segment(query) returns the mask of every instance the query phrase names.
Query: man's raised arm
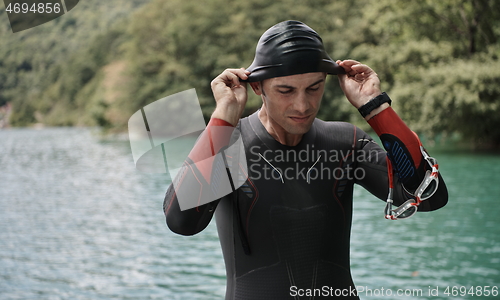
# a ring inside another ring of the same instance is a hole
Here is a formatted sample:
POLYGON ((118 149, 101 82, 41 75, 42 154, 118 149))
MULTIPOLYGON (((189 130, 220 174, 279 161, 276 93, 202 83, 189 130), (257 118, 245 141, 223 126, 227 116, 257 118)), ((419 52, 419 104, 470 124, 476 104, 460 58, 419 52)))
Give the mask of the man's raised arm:
MULTIPOLYGON (((336 61, 345 70, 347 74, 339 74, 340 85, 350 103, 359 110, 362 115, 379 136, 397 175, 399 183, 403 185, 403 189, 413 195, 425 178, 427 170, 431 172, 432 168, 424 157, 425 152, 417 136, 401 119, 390 106, 391 100, 385 93, 381 93, 380 86, 380 81, 376 73, 369 67, 353 60, 336 61)), ((439 174, 439 185, 433 197, 421 203, 420 210, 432 210, 444 206, 448 200, 448 195, 445 184, 439 174)))
MULTIPOLYGON (((231 145, 231 139, 234 135, 234 128, 237 124, 244 109, 247 99, 246 83, 241 84, 240 79, 247 80, 249 72, 242 69, 227 69, 212 81, 211 85, 216 102, 216 108, 207 127, 198 140, 172 183, 167 190, 163 206, 167 224, 172 231, 183 235, 193 235, 203 230, 209 223, 221 196, 225 195, 224 186, 227 192, 228 184, 224 180, 228 175, 231 181, 231 172, 228 168, 228 157, 225 152, 231 145)), ((237 155, 240 149, 233 147, 232 152, 237 155)), ((233 191, 235 189, 234 182, 229 182, 233 191)), ((240 160, 235 160, 232 165, 238 164, 240 160)))

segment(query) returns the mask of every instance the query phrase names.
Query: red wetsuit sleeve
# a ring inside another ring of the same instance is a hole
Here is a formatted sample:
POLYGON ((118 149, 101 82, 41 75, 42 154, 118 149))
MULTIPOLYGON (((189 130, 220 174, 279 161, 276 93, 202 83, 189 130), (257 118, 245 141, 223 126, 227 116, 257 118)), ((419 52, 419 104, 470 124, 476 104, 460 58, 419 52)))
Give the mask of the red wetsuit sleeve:
MULTIPOLYGON (((420 142, 416 134, 412 131, 409 128, 390 106, 367 121, 375 131, 379 137, 385 134, 391 135, 399 139, 407 148, 411 156, 416 167, 420 166, 422 155, 420 149, 420 142)), ((387 150, 386 144, 384 147, 387 150)))
POLYGON ((231 136, 232 130, 220 130, 217 128, 226 127, 235 128, 231 124, 221 119, 215 118, 211 118, 205 130, 201 135, 188 156, 196 165, 198 169, 206 180, 209 183, 212 170, 211 168, 214 156, 224 147, 228 146, 231 136))
MULTIPOLYGON (((400 183, 404 186, 404 190, 395 185, 394 195, 401 195, 401 199, 408 199, 409 196, 406 191, 412 193, 421 183, 429 166, 426 162, 420 149, 422 145, 417 135, 412 131, 408 127, 395 112, 392 108, 389 107, 367 121, 379 136, 395 171, 398 177, 396 182, 400 183)), ((420 205, 419 210, 426 211, 434 210, 439 208, 445 206, 448 200, 448 192, 443 178, 439 174, 439 181, 438 188, 434 195, 420 205)))

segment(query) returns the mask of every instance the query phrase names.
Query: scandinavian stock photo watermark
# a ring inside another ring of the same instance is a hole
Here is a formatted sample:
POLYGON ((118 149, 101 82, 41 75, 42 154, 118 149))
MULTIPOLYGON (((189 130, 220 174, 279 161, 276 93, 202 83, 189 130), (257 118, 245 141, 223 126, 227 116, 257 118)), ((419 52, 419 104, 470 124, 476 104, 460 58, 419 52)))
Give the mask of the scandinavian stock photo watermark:
POLYGON ((344 179, 353 180, 362 180, 366 177, 366 172, 364 168, 358 166, 359 163, 370 162, 376 162, 378 158, 378 151, 374 150, 367 151, 350 149, 351 150, 323 149, 317 149, 314 144, 307 144, 304 149, 299 150, 293 149, 284 150, 280 149, 273 150, 259 146, 253 146, 248 150, 252 155, 248 160, 248 164, 252 179, 257 180, 261 179, 268 180, 304 180, 308 182, 316 180, 340 180, 344 179), (279 166, 283 163, 287 164, 284 168, 279 166))

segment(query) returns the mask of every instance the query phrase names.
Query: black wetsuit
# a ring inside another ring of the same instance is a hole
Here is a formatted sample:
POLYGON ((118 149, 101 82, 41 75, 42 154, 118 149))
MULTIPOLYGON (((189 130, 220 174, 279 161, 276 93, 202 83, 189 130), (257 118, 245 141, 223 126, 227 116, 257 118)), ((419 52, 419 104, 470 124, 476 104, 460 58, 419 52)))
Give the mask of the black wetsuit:
MULTIPOLYGON (((353 292, 354 284, 351 277, 349 256, 353 195, 353 185, 357 183, 379 198, 385 200, 388 192, 386 153, 364 132, 351 124, 340 122, 326 122, 316 119, 310 131, 305 134, 298 145, 291 147, 280 144, 265 130, 256 113, 241 120, 238 126, 243 138, 248 166, 248 180, 237 191, 217 201, 185 211, 180 211, 172 186, 168 189, 164 204, 168 226, 175 232, 187 235, 194 234, 204 229, 215 212, 218 231, 226 266, 227 278, 226 299, 316 299, 343 293, 345 299, 359 299, 353 292), (297 296, 300 288, 304 292, 316 290, 316 297, 297 296)), ((433 210, 447 204, 447 189, 441 177, 439 189, 432 198, 423 202, 419 211, 433 210)), ((399 205, 409 198, 401 184, 395 184, 394 203, 399 205)), ((382 215, 383 206, 381 210, 373 213, 382 215)))

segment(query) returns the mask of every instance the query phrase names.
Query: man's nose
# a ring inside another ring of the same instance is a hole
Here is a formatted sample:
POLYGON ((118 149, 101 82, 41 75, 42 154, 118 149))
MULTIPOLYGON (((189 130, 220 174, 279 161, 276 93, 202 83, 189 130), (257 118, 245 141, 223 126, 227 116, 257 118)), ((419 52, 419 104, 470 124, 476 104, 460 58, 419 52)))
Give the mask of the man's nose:
POLYGON ((305 92, 301 93, 299 93, 294 101, 293 108, 298 112, 304 114, 307 112, 310 106, 307 96, 305 92))

